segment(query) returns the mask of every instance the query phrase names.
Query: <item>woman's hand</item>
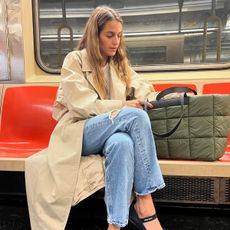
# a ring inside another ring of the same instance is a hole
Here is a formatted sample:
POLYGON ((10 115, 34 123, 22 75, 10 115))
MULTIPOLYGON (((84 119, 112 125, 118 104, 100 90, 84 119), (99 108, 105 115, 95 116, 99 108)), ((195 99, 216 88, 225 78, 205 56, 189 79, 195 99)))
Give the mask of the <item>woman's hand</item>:
MULTIPOLYGON (((144 101, 143 100, 139 100, 135 99, 137 100, 129 100, 124 103, 125 106, 129 107, 133 107, 143 109, 144 103, 144 101)), ((151 103, 147 102, 148 109, 149 108, 153 108, 153 105, 151 103)))

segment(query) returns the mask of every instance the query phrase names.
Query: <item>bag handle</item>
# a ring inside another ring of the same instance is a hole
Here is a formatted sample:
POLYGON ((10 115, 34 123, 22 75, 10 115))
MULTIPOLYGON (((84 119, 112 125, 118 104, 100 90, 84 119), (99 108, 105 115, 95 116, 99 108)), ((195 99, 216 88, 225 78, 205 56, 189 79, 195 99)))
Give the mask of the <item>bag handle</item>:
POLYGON ((167 137, 174 133, 176 131, 180 124, 182 120, 184 114, 185 106, 184 108, 185 102, 186 97, 187 99, 187 93, 189 92, 193 92, 195 96, 198 93, 194 90, 188 87, 171 87, 162 91, 158 94, 156 98, 157 100, 158 101, 164 97, 165 96, 169 94, 177 92, 181 92, 180 98, 181 112, 180 117, 178 121, 174 127, 169 131, 165 133, 161 134, 157 133, 153 131, 152 131, 155 136, 162 137, 167 137))
POLYGON ((162 137, 167 137, 169 136, 175 132, 179 126, 182 120, 184 113, 184 98, 188 96, 187 95, 185 92, 184 94, 180 95, 181 111, 180 117, 176 125, 169 131, 165 133, 160 134, 153 131, 152 131, 155 136, 162 137))
POLYGON ((183 87, 179 86, 181 87, 174 86, 176 87, 171 87, 166 89, 162 91, 157 95, 156 100, 158 101, 165 96, 169 94, 174 93, 180 92, 185 93, 193 92, 195 96, 196 94, 197 96, 197 92, 194 90, 188 87, 183 87))

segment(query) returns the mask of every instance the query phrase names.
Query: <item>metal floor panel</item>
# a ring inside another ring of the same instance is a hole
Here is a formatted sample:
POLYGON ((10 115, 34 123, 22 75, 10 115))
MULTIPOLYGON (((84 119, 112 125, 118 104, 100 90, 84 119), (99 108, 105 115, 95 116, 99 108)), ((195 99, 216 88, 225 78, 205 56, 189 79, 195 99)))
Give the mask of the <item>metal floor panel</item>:
MULTIPOLYGON (((163 226, 168 230, 230 230, 230 225, 229 210, 204 209, 167 207, 157 205, 158 216, 163 226)), ((103 200, 95 200, 87 199, 74 207, 73 207, 70 214, 67 225, 65 230, 107 230, 105 206, 103 200)), ((19 201, 0 200, 0 230, 30 230, 27 205, 25 200, 19 201)), ((133 226, 129 225, 123 230, 136 230, 133 226)))

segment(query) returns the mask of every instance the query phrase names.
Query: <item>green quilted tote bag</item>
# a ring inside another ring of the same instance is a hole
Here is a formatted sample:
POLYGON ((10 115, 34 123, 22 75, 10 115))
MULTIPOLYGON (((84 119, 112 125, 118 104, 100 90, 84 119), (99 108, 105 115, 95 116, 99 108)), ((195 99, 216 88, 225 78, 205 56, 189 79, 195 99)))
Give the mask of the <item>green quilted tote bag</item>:
POLYGON ((217 94, 203 95, 197 95, 193 90, 186 87, 172 87, 159 93, 155 102, 151 102, 154 106, 154 108, 147 111, 151 122, 152 129, 156 144, 158 158, 163 159, 200 160, 205 161, 214 161, 219 159, 224 154, 227 144, 230 125, 230 95, 217 94), (176 92, 180 92, 180 96, 172 99, 164 99, 166 95, 176 92), (188 94, 188 92, 194 93, 194 95, 188 94))

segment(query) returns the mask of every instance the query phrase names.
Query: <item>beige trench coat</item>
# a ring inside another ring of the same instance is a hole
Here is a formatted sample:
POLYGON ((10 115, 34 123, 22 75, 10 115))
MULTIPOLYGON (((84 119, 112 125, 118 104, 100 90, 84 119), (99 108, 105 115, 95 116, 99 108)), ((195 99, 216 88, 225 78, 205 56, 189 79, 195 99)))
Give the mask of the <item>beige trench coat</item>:
MULTIPOLYGON (((104 187, 104 172, 103 157, 96 155, 81 157, 82 139, 85 120, 93 114, 99 114, 122 108, 123 103, 126 99, 126 86, 118 77, 111 61, 110 65, 111 87, 111 100, 101 100, 102 96, 98 92, 94 84, 90 66, 88 60, 86 50, 74 51, 67 55, 64 62, 62 70, 62 77, 54 107, 53 117, 59 121, 51 136, 48 148, 26 159, 25 166, 26 189, 32 230, 64 230, 71 207, 103 187, 104 187)), ((139 99, 149 98, 151 99, 156 96, 151 85, 138 77, 133 70, 132 86, 135 90, 135 97, 139 99)))

